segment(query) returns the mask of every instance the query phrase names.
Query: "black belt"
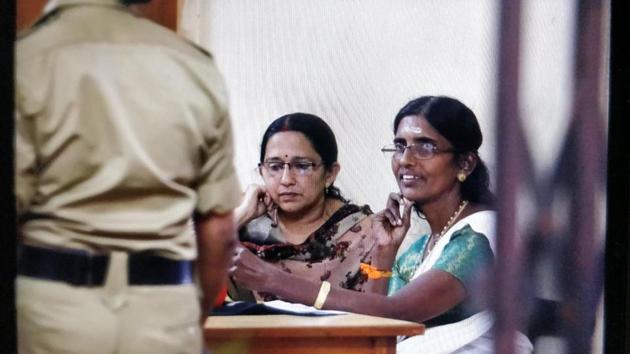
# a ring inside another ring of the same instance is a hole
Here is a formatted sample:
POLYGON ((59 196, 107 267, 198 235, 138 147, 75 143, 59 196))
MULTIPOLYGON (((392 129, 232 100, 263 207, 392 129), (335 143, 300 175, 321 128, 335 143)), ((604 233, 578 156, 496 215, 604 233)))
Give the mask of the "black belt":
MULTIPOLYGON (((77 286, 103 286, 109 263, 109 254, 92 254, 84 250, 56 249, 50 249, 21 245, 18 251, 18 274, 29 277, 64 282, 77 286)), ((128 262, 128 285, 175 285, 192 283, 192 261, 174 260, 146 252, 129 253, 128 262)))

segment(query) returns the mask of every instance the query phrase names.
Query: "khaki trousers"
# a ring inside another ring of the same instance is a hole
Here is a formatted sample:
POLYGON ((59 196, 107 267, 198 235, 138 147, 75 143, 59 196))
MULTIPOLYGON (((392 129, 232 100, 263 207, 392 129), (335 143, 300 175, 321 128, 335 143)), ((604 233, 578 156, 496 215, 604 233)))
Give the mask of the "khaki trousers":
POLYGON ((202 354, 202 341, 200 323, 200 307, 196 289, 193 284, 156 286, 127 286, 127 253, 113 252, 110 261, 110 265, 104 287, 76 287, 65 283, 18 276, 16 284, 16 298, 19 353, 29 354, 52 353, 103 354, 117 353, 202 354))

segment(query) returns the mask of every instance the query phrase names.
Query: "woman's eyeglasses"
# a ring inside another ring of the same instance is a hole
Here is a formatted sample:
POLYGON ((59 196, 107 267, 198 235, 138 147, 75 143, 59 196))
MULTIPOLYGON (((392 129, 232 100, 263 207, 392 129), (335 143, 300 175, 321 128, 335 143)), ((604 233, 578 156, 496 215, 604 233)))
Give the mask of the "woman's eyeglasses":
POLYGON ((421 142, 407 145, 399 143, 392 144, 384 146, 381 150, 386 157, 390 158, 401 159, 404 153, 408 148, 413 158, 418 159, 424 160, 433 158, 437 154, 444 153, 448 153, 455 152, 455 150, 451 148, 447 149, 439 149, 431 142, 421 142))
POLYGON ((275 161, 266 161, 258 164, 259 168, 263 168, 270 177, 278 177, 282 175, 285 170, 285 166, 288 166, 289 172, 293 172, 301 177, 306 177, 311 175, 318 167, 322 165, 321 163, 316 163, 309 161, 295 161, 289 162, 279 161, 275 161))

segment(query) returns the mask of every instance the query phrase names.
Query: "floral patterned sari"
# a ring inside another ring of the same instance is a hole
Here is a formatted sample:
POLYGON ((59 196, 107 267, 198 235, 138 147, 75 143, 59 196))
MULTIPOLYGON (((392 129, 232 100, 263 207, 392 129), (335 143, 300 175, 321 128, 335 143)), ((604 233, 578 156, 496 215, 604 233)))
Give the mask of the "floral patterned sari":
MULTIPOLYGON (((320 228, 315 231, 301 244, 294 244, 286 242, 285 238, 277 227, 272 226, 272 220, 266 215, 253 220, 239 231, 239 238, 246 247, 255 254, 285 271, 313 281, 328 281, 334 286, 360 291, 367 278, 359 271, 360 262, 370 262, 371 252, 375 242, 371 230, 371 216, 372 212, 367 205, 362 207, 352 204, 345 204, 332 215, 320 228)), ((271 300, 276 298, 269 294, 255 294, 257 299, 271 300)), ((230 294, 233 300, 242 300, 237 298, 230 294)))

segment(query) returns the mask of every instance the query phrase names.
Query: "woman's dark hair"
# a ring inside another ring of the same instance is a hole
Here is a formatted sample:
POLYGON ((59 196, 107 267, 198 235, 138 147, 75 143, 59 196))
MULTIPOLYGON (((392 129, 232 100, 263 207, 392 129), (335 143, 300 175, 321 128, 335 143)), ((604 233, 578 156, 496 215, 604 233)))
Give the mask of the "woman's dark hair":
POLYGON ((478 155, 478 149, 482 143, 483 137, 475 114, 466 106, 456 99, 444 96, 422 96, 409 102, 399 111, 394 120, 394 134, 395 134, 402 118, 409 116, 423 116, 433 128, 434 128, 452 144, 456 154, 473 153, 479 158, 475 168, 461 186, 461 193, 463 198, 472 202, 492 206, 494 202, 494 196, 489 188, 490 180, 488 170, 484 163, 478 155))
MULTIPOLYGON (((285 115, 278 118, 271 123, 265 132, 262 139, 260 151, 260 163, 263 162, 266 151, 266 147, 269 140, 273 135, 279 132, 288 132, 292 131, 301 133, 308 139, 315 150, 322 159, 322 163, 325 169, 330 171, 334 163, 337 162, 338 150, 335 136, 332 130, 326 122, 318 116, 311 114, 298 112, 285 115)), ((325 190, 325 196, 331 198, 339 199, 345 203, 349 203, 341 194, 338 188, 332 184, 325 190)))

